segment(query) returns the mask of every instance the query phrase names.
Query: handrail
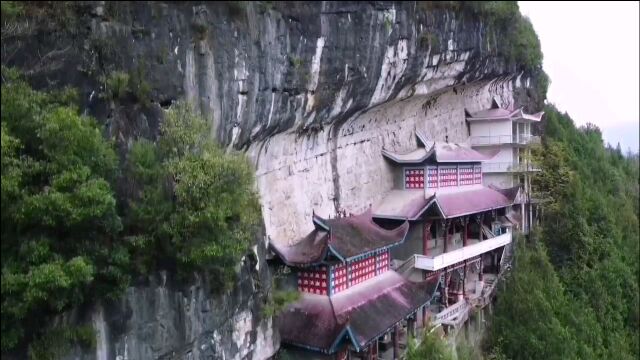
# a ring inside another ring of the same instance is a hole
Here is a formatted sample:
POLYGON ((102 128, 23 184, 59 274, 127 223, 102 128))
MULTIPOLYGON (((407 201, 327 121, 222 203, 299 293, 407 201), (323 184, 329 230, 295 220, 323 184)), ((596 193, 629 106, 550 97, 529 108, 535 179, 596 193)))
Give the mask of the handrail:
POLYGON ((434 316, 432 323, 437 324, 442 323, 446 321, 451 318, 455 318, 459 316, 459 314, 463 312, 468 309, 467 301, 462 300, 446 308, 434 316))
POLYGON ((416 259, 415 267, 420 269, 434 271, 441 269, 467 259, 474 257, 510 243, 512 240, 512 234, 509 232, 492 238, 448 252, 436 256, 414 255, 416 259))
POLYGON ((496 135, 492 136, 471 136, 470 141, 472 146, 484 145, 488 145, 507 144, 513 143, 513 139, 512 135, 496 135))
POLYGON ((516 135, 488 135, 470 136, 470 142, 472 146, 492 145, 507 144, 539 144, 541 140, 539 136, 533 135, 518 134, 516 135))
POLYGON ((415 265, 416 257, 417 256, 413 255, 396 267, 395 271, 400 274, 402 274, 409 269, 413 268, 415 265))
POLYGON ((529 163, 529 164, 510 162, 484 162, 482 165, 482 171, 486 173, 489 172, 514 172, 535 171, 539 171, 540 169, 534 165, 529 163))
POLYGON ((503 263, 506 255, 507 253, 507 247, 508 245, 504 247, 501 255, 500 263, 501 267, 503 263))

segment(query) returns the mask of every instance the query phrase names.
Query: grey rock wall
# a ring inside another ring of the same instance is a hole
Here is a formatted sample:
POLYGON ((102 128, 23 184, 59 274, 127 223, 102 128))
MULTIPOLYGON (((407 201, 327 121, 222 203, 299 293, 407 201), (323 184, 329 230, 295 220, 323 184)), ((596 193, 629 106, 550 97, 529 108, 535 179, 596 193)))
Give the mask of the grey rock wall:
POLYGON ((305 134, 317 132, 329 125, 345 121, 358 112, 397 97, 434 93, 451 84, 465 84, 513 74, 516 67, 497 56, 497 42, 504 34, 471 15, 421 3, 383 1, 367 2, 103 2, 81 2, 75 7, 74 30, 53 29, 37 32, 17 41, 8 39, 2 49, 4 63, 25 69, 38 87, 57 87, 72 85, 80 88, 84 107, 108 126, 109 131, 125 149, 131 138, 140 136, 155 137, 162 117, 161 108, 169 106, 172 101, 185 98, 196 104, 213 125, 213 134, 222 144, 244 149, 275 134, 290 131, 305 134), (147 106, 134 97, 112 102, 101 96, 105 91, 105 78, 116 70, 141 75, 151 90, 147 106))
POLYGON ((266 359, 274 355, 279 347, 279 337, 272 324, 272 318, 263 316, 262 310, 271 281, 271 276, 265 260, 264 247, 260 244, 255 247, 255 252, 244 257, 240 265, 238 282, 232 291, 220 294, 212 290, 207 279, 199 279, 192 285, 184 286, 165 273, 150 278, 146 283, 130 287, 122 298, 115 302, 103 302, 86 309, 77 309, 58 319, 62 323, 91 323, 96 332, 97 344, 95 349, 74 348, 65 359, 98 360, 176 359, 195 360, 239 359, 266 359))

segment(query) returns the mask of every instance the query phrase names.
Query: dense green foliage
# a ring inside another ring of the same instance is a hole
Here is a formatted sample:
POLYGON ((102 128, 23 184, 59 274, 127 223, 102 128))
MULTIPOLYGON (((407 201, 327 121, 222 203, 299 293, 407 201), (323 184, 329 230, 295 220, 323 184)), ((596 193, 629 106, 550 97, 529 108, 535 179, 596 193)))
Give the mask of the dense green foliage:
MULTIPOLYGON (((435 9, 445 9, 460 13, 463 17, 468 16, 481 20, 489 32, 486 36, 488 49, 504 59, 511 65, 515 66, 517 70, 538 71, 542 70, 542 54, 540 42, 529 19, 521 15, 516 1, 418 1, 417 5, 419 9, 429 12, 435 9)), ((424 40, 429 34, 423 34, 424 40)))
POLYGON ((545 200, 541 232, 532 236, 527 245, 521 243, 516 254, 514 275, 506 282, 506 290, 500 293, 492 334, 493 345, 500 341, 501 350, 511 359, 556 359, 575 358, 586 359, 609 358, 628 359, 637 358, 639 351, 637 334, 640 329, 638 281, 639 275, 638 257, 639 247, 638 216, 638 155, 625 158, 619 149, 603 146, 601 132, 592 124, 577 129, 568 115, 560 113, 550 105, 546 110, 545 144, 535 154, 544 171, 534 179, 534 191, 545 200))
POLYGON ((493 34, 493 39, 498 51, 498 55, 502 56, 510 63, 518 67, 519 70, 537 70, 542 68, 542 54, 540 42, 529 19, 520 14, 517 2, 513 1, 473 1, 471 2, 463 2, 463 9, 478 17, 487 24, 505 35, 498 41, 493 34))
POLYGON ((197 269, 210 271, 212 281, 216 280, 215 286, 231 286, 237 259, 246 252, 257 229, 259 218, 259 207, 255 193, 251 190, 253 183, 253 170, 241 155, 225 155, 208 137, 209 132, 206 122, 192 113, 186 104, 176 104, 162 125, 162 135, 157 145, 145 140, 136 141, 131 151, 127 169, 139 190, 132 200, 127 219, 127 233, 134 246, 137 266, 143 273, 158 267, 176 269, 179 274, 186 275, 197 269))
MULTIPOLYGON (((419 342, 414 338, 409 337, 407 345, 407 350, 404 358, 408 360, 441 359, 442 360, 477 360, 484 359, 479 349, 477 349, 465 341, 456 344, 455 351, 445 338, 441 336, 437 329, 432 328, 428 331, 423 331, 419 342)), ((499 360, 503 359, 495 356, 490 356, 488 359, 499 360)))
POLYGON ((299 300, 300 296, 300 292, 296 290, 297 291, 281 291, 277 290, 273 292, 273 293, 267 304, 263 308, 263 314, 268 317, 270 317, 278 314, 285 309, 287 305, 299 300))
POLYGON ((14 1, 0 1, 1 7, 1 15, 3 21, 7 21, 15 18, 23 14, 23 9, 22 5, 18 2, 14 1))
POLYGON ((441 360, 454 360, 455 358, 452 350, 448 346, 446 342, 434 331, 424 331, 419 344, 415 339, 409 339, 406 355, 406 360, 422 360, 426 359, 441 360))
POLYGON ((77 109, 60 103, 56 97, 34 91, 22 81, 13 80, 2 85, 2 261, 2 351, 13 348, 30 329, 38 328, 46 314, 59 312, 72 305, 81 303, 94 286, 114 282, 114 277, 123 276, 112 271, 111 266, 120 259, 113 256, 121 251, 121 242, 117 240, 117 234, 123 228, 116 210, 116 202, 110 183, 117 171, 117 157, 110 144, 104 140, 95 122, 78 114, 77 109))
POLYGON ((104 93, 100 95, 108 100, 117 101, 124 101, 129 97, 133 100, 138 102, 144 105, 148 105, 150 101, 151 88, 145 79, 145 65, 143 60, 140 65, 135 70, 130 73, 126 73, 121 71, 115 71, 106 76, 101 76, 101 81, 104 85, 104 93))
POLYGON ((75 343, 87 348, 95 348, 96 342, 96 335, 91 325, 82 325, 84 326, 70 327, 66 326, 54 328, 35 340, 30 346, 30 358, 35 359, 58 360, 67 354, 71 349, 71 345, 75 343))
POLYGON ((125 162, 120 161, 111 142, 105 139, 99 126, 93 119, 81 115, 73 104, 74 92, 68 90, 49 93, 34 91, 12 71, 3 68, 1 127, 2 135, 2 210, 1 214, 2 248, 2 353, 31 344, 31 358, 47 358, 60 350, 50 344, 77 342, 91 345, 86 332, 71 328, 43 329, 42 324, 74 306, 91 300, 117 297, 129 284, 132 276, 147 275, 161 269, 169 269, 187 278, 197 271, 206 274, 219 289, 227 288, 233 283, 234 269, 239 259, 250 247, 259 219, 259 208, 253 188, 252 168, 242 156, 225 154, 209 140, 206 123, 183 104, 173 106, 161 128, 162 134, 157 144, 142 140, 135 143, 125 162), (131 185, 133 196, 116 196, 114 183, 123 178, 131 185))
POLYGON ((430 331, 423 331, 419 342, 413 338, 409 338, 408 343, 407 351, 405 355, 407 360, 422 360, 427 359, 432 360, 471 360, 482 359, 482 356, 470 345, 465 342, 460 343, 456 345, 455 353, 451 346, 445 339, 441 337, 438 331, 433 329, 430 331))

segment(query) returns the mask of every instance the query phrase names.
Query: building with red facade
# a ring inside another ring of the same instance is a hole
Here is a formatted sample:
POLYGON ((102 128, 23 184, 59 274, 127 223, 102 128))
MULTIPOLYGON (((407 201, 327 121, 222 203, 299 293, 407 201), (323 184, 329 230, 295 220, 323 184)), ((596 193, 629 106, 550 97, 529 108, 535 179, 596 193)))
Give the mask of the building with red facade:
POLYGON ((356 358, 377 359, 390 336, 393 344, 393 359, 398 357, 398 339, 401 333, 413 333, 416 327, 429 323, 443 326, 446 331, 459 328, 473 311, 486 305, 493 295, 496 281, 510 260, 513 229, 520 226, 518 216, 512 210, 513 205, 522 195, 519 186, 504 189, 483 185, 483 163, 491 158, 463 144, 430 141, 423 135, 417 132, 418 148, 403 154, 384 150, 381 155, 393 171, 394 187, 379 201, 363 214, 326 219, 313 214, 314 230, 291 246, 270 245, 282 265, 290 269, 300 300, 288 306, 278 317, 278 325, 283 344, 301 358, 356 358))

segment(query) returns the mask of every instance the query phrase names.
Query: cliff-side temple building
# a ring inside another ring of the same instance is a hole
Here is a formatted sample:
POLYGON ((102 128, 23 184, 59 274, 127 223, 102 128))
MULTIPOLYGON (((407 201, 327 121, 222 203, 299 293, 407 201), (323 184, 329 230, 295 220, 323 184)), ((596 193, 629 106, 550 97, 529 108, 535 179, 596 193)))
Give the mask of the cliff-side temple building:
POLYGON ((359 215, 340 214, 331 220, 313 214, 314 230, 293 245, 270 245, 282 266, 290 270, 290 287, 300 292, 300 299, 286 308, 278 318, 281 340, 287 349, 298 358, 365 359, 398 358, 398 338, 428 323, 442 326, 445 332, 460 328, 474 311, 487 305, 494 295, 496 281, 510 262, 513 230, 526 230, 522 206, 526 189, 513 181, 514 176, 510 171, 507 175, 489 170, 501 152, 514 154, 520 143, 530 135, 528 121, 538 121, 542 114, 527 115, 518 110, 490 109, 491 111, 467 114, 472 133, 476 135, 483 120, 501 122, 496 117, 505 115, 516 141, 506 150, 496 143, 496 149, 479 151, 465 144, 431 141, 423 134, 416 132, 418 148, 405 153, 382 150, 380 155, 393 171, 393 187, 381 200, 359 215))
POLYGON ((494 99, 490 108, 475 112, 466 111, 466 120, 469 132, 469 138, 472 148, 490 157, 487 161, 483 162, 484 184, 494 186, 498 188, 508 188, 520 185, 522 192, 515 207, 518 215, 521 219, 522 232, 528 233, 534 218, 536 218, 536 209, 531 200, 531 173, 539 171, 530 161, 532 144, 540 143, 540 137, 532 135, 531 129, 533 124, 540 122, 543 112, 539 112, 535 114, 526 114, 522 108, 503 108, 499 106, 498 101, 494 99))
MULTIPOLYGON (((272 246, 273 250, 284 263, 293 270, 301 298, 280 315, 278 320, 282 342, 297 347, 305 352, 316 352, 315 357, 346 359, 355 354, 371 357, 377 357, 380 339, 390 334, 397 353, 397 333, 399 324, 404 321, 412 332, 417 321, 423 322, 438 280, 412 282, 390 269, 390 249, 397 246, 406 240, 410 225, 406 220, 390 231, 374 223, 371 211, 359 215, 329 219, 313 216, 314 230, 294 245, 284 247, 272 246)), ((306 359, 312 355, 307 353, 306 359)))
POLYGON ((458 326, 465 321, 471 308, 485 304, 493 291, 493 284, 505 259, 509 257, 509 246, 512 241, 512 228, 518 226, 511 208, 519 194, 518 187, 503 190, 483 185, 482 163, 488 158, 466 146, 458 144, 431 142, 418 133, 418 137, 421 147, 409 153, 400 154, 383 151, 383 155, 394 165, 396 187, 372 209, 374 218, 385 227, 394 227, 400 221, 409 221, 410 227, 407 239, 402 245, 392 250, 392 258, 396 260, 395 270, 411 280, 440 278, 437 299, 431 300, 432 323, 454 326, 458 326))

